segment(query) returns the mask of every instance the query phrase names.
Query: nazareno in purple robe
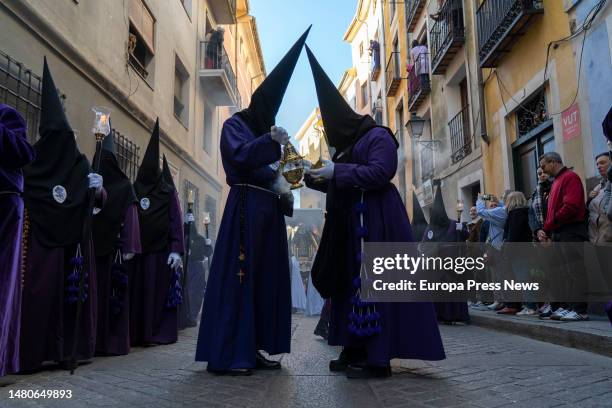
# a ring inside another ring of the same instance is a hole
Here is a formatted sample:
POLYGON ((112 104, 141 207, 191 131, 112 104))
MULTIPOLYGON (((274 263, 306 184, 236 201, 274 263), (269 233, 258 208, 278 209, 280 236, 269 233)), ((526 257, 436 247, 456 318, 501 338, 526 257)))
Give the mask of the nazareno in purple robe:
MULTIPOLYGON (((98 292, 98 312, 96 354, 105 355, 124 355, 130 352, 129 322, 129 308, 130 302, 129 285, 119 292, 113 285, 112 267, 115 260, 116 250, 110 254, 96 257, 97 288, 98 292), (114 290, 120 302, 117 310, 113 310, 111 302, 114 290)), ((141 252, 139 223, 136 202, 127 206, 122 227, 120 232, 121 254, 137 254, 141 252)), ((129 266, 126 270, 128 274, 128 284, 131 270, 129 266)), ((132 261, 121 261, 125 263, 131 263, 132 261)))
MULTIPOLYGON (((351 298, 356 291, 351 287, 347 295, 332 296, 328 344, 335 346, 343 346, 365 348, 367 352, 367 363, 372 366, 388 366, 392 358, 431 360, 440 360, 446 358, 435 316, 433 304, 428 302, 398 303, 376 303, 376 310, 380 312, 382 331, 369 337, 358 338, 349 331, 349 314, 352 310, 351 298)), ((340 194, 344 190, 349 191, 358 188, 364 191, 364 201, 367 209, 364 215, 364 225, 368 231, 367 242, 413 242, 410 223, 404 205, 396 188, 391 182, 397 168, 397 150, 395 142, 384 128, 377 127, 372 129, 356 142, 352 152, 351 163, 335 163, 334 180, 340 194)), ((358 209, 358 200, 357 198, 351 207, 353 249, 351 256, 355 259, 358 255, 360 244, 357 232, 360 223, 358 209)), ((308 184, 313 187, 325 192, 326 188, 325 183, 317 184, 308 184)), ((353 276, 358 276, 360 271, 355 269, 353 276)))
POLYGON ((145 253, 135 256, 131 263, 131 278, 129 282, 130 294, 130 342, 132 346, 139 346, 153 344, 169 344, 178 341, 178 307, 166 307, 173 272, 167 263, 168 255, 172 252, 182 254, 184 250, 183 221, 177 191, 173 191, 169 209, 169 219, 168 243, 166 250, 150 253, 145 253))
MULTIPOLYGON (((77 244, 52 248, 43 246, 34 234, 23 239, 27 244, 27 252, 23 278, 23 292, 20 349, 20 371, 31 371, 40 368, 44 362, 50 361, 66 363, 70 361, 74 339, 73 335, 77 303, 68 304, 65 300, 66 281, 73 268, 69 262, 76 254, 77 244)), ((92 358, 95 352, 97 313, 97 280, 92 235, 86 240, 90 255, 89 264, 82 267, 87 271, 86 286, 86 298, 82 306, 78 345, 76 360, 86 360, 92 358)), ((103 208, 107 196, 104 188, 101 194, 97 195, 94 207, 103 208)))
POLYGON ((0 104, 0 284, 0 376, 19 371, 19 344, 21 297, 21 242, 23 215, 23 200, 20 195, 23 191, 23 177, 21 168, 33 160, 35 156, 34 150, 26 140, 26 125, 23 119, 11 108, 0 104))
POLYGON ((280 145, 272 140, 269 133, 257 137, 237 114, 224 122, 221 138, 221 152, 228 185, 232 186, 226 203, 217 239, 206 289, 195 357, 196 361, 208 361, 208 369, 221 370, 255 367, 256 350, 263 350, 270 354, 288 353, 290 349, 291 331, 291 292, 286 227, 278 194, 253 187, 240 187, 235 184, 246 183, 268 189, 276 179, 276 172, 268 165, 280 159, 280 145), (239 255, 241 190, 245 196, 245 229, 244 233, 245 261, 245 275, 241 281, 238 275, 240 268, 239 255))

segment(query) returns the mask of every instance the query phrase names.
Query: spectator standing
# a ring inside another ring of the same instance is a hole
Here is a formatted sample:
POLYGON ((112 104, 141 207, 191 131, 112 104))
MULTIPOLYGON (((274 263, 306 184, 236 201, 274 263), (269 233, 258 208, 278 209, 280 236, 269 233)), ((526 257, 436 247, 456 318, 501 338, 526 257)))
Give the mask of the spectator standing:
MULTIPOLYGON (((542 242, 550 241, 557 242, 583 242, 587 240, 587 232, 584 220, 586 211, 584 190, 580 177, 564 165, 561 156, 555 152, 549 152, 540 157, 540 168, 550 176, 555 178, 552 185, 548 201, 546 218, 543 230, 538 231, 538 239, 542 242)), ((569 305, 561 305, 551 316, 552 320, 573 321, 588 320, 587 307, 587 302, 579 302, 569 305)), ((572 289, 577 290, 578 286, 584 283, 574 276, 567 262, 566 274, 572 289)), ((576 259, 565 251, 568 261, 576 259)))

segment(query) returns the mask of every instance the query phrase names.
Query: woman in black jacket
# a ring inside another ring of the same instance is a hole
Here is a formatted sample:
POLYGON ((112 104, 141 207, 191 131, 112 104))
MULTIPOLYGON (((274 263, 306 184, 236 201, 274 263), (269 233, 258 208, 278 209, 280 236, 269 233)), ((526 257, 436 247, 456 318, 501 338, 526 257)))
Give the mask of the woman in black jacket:
MULTIPOLYGON (((532 233, 529 224, 529 209, 527 205, 527 200, 522 192, 515 191, 508 194, 505 201, 505 207, 508 215, 504 229, 504 242, 532 242, 532 233)), ((521 311, 521 303, 505 303, 506 307, 496 313, 500 314, 505 314, 527 316, 536 314, 534 303, 524 303, 521 311)), ((529 265, 518 259, 512 261, 512 268, 515 276, 519 277, 527 274, 524 269, 529 265)))

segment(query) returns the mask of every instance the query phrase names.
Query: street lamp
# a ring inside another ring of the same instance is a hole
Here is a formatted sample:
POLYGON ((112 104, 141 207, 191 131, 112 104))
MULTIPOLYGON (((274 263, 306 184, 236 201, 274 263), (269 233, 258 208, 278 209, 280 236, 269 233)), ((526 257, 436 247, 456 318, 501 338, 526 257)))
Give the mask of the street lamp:
POLYGON ((406 126, 409 130, 410 135, 414 142, 425 146, 433 150, 434 146, 440 141, 435 140, 421 141, 420 139, 423 133, 426 121, 426 120, 412 113, 410 120, 406 124, 406 126))

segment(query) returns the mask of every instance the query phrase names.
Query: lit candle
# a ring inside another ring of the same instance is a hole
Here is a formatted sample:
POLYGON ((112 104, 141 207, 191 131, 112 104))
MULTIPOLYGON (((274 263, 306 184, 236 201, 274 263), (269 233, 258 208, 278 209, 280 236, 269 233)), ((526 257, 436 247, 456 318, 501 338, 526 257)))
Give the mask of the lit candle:
POLYGON ((194 190, 190 189, 188 191, 188 198, 187 200, 189 204, 193 204, 194 202, 194 196, 193 191, 194 190))
POLYGON ((100 106, 93 106, 92 109, 96 116, 95 117, 92 132, 96 135, 102 135, 107 136, 110 132, 110 109, 100 106))

